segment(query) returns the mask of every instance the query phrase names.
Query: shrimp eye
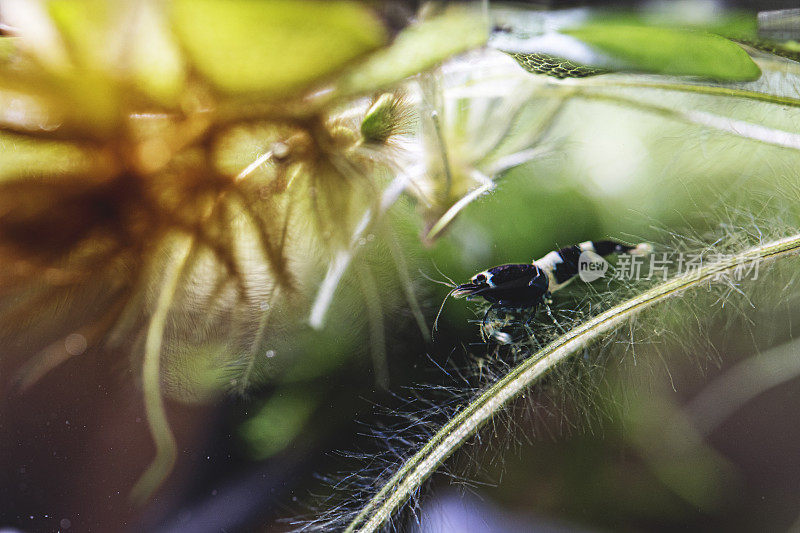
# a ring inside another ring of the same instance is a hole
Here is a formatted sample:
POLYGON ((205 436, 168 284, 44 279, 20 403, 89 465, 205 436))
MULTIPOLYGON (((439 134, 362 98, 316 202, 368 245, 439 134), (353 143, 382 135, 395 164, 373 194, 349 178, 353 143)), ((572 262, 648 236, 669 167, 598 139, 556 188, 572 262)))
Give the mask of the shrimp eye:
POLYGON ((474 277, 475 281, 479 283, 483 283, 486 279, 486 277, 484 274, 480 274, 474 277))

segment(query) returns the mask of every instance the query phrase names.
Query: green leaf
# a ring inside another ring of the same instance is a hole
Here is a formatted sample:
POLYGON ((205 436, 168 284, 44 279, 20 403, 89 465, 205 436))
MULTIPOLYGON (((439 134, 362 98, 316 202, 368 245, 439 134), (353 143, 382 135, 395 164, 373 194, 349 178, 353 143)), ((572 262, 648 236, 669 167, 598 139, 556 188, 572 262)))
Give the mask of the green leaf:
POLYGON ((0 65, 0 107, 7 106, 12 102, 23 112, 9 115, 16 120, 8 120, 8 116, 3 117, 4 124, 16 125, 11 130, 45 131, 60 132, 64 135, 71 135, 76 139, 105 137, 115 130, 122 119, 120 103, 121 97, 119 88, 106 77, 93 72, 69 72, 62 75, 43 73, 22 72, 0 65))
POLYGON ((466 9, 452 9, 444 14, 408 28, 401 32, 391 46, 372 55, 362 64, 343 76, 338 82, 337 96, 341 96, 372 91, 390 86, 407 77, 428 69, 451 56, 484 45, 488 38, 488 28, 485 20, 479 11, 466 9))
POLYGON ((99 71, 108 66, 113 46, 114 29, 110 23, 117 11, 111 3, 100 0, 53 0, 47 4, 48 13, 68 47, 72 60, 82 69, 99 71))
POLYGON ((371 11, 361 4, 347 1, 295 0, 178 0, 173 7, 173 24, 177 34, 197 69, 221 90, 232 93, 260 93, 276 97, 286 96, 339 69, 345 64, 371 51, 385 43, 387 37, 385 29, 371 11))
POLYGON ((529 72, 536 74, 543 74, 560 79, 569 78, 579 78, 608 73, 609 70, 602 68, 583 65, 566 59, 553 56, 547 54, 533 53, 520 53, 508 52, 508 54, 516 60, 519 65, 529 72))
POLYGON ((707 15, 698 15, 697 11, 690 6, 685 6, 689 9, 670 9, 650 11, 637 9, 632 11, 626 10, 600 10, 592 15, 590 24, 621 26, 634 26, 655 27, 682 30, 702 31, 719 35, 731 39, 741 40, 754 39, 758 34, 758 28, 757 17, 751 12, 743 10, 719 10, 714 12, 713 16, 707 15))
POLYGON ((111 79, 123 80, 135 85, 139 91, 163 104, 175 104, 184 86, 185 70, 181 54, 165 20, 164 13, 151 2, 141 2, 128 5, 121 3, 110 3, 105 0, 53 0, 47 5, 50 15, 68 46, 73 61, 83 71, 101 73, 111 79))
POLYGON ((138 10, 135 29, 132 33, 126 58, 132 79, 136 84, 138 89, 164 104, 171 104, 177 101, 185 87, 186 69, 185 61, 164 15, 149 2, 137 4, 138 10))
POLYGON ((627 68, 671 75, 698 76, 711 79, 733 81, 757 79, 760 75, 760 69, 740 46, 720 36, 698 31, 630 25, 620 25, 597 23, 563 32, 592 46, 616 60, 622 61, 627 68))

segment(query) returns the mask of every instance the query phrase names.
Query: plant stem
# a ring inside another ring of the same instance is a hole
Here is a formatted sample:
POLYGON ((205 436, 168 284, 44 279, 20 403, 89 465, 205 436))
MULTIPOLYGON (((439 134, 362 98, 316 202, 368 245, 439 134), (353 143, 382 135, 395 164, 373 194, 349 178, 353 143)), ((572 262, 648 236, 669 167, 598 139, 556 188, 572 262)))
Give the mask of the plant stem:
POLYGON ((388 391, 389 385, 389 378, 388 359, 386 351, 385 326, 383 320, 383 312, 380 302, 380 294, 377 285, 368 265, 364 261, 355 263, 364 301, 367 311, 371 345, 371 353, 376 386, 388 391))
POLYGON ((140 504, 145 502, 156 488, 161 484, 174 465, 176 454, 176 444, 167 419, 160 387, 160 365, 161 349, 169 311, 191 255, 195 248, 193 239, 188 236, 181 236, 179 241, 172 248, 173 257, 167 268, 163 283, 156 302, 156 306, 148 326, 145 343, 145 350, 142 371, 143 389, 146 417, 156 448, 156 454, 152 462, 141 476, 131 492, 131 499, 140 504))
POLYGON ((771 128, 761 125, 697 110, 683 110, 626 97, 594 91, 576 91, 573 96, 595 101, 602 101, 658 114, 667 118, 724 132, 735 136, 758 141, 772 145, 800 150, 800 134, 771 128))
POLYGON ((419 491, 424 481, 430 477, 445 460, 494 416, 502 411, 508 403, 524 392, 558 364, 631 319, 642 311, 669 298, 700 287, 735 269, 749 267, 761 261, 773 260, 800 251, 800 233, 789 237, 753 247, 731 256, 669 279, 571 329, 525 360, 460 411, 447 423, 417 452, 405 462, 393 476, 358 513, 348 526, 346 532, 374 532, 383 526, 411 495, 419 491))
POLYGON ((639 81, 626 81, 604 78, 582 78, 576 81, 570 80, 559 83, 571 87, 616 88, 639 88, 672 91, 737 98, 763 102, 789 107, 800 107, 800 99, 796 98, 731 87, 724 87, 684 83, 674 83, 639 81))

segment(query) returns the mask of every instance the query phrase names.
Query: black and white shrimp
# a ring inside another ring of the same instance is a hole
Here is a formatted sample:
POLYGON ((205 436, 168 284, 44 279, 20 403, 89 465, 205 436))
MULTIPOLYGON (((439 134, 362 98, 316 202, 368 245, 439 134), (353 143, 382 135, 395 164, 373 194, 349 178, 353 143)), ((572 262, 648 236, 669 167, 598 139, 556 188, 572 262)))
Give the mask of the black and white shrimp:
POLYGON ((567 285, 577 277, 582 267, 596 261, 598 256, 603 257, 615 254, 627 254, 637 256, 646 256, 652 252, 652 245, 644 243, 633 246, 610 240, 589 241, 550 252, 543 257, 529 264, 506 264, 493 267, 474 275, 469 282, 458 285, 448 294, 456 298, 482 298, 491 304, 483 318, 483 326, 491 312, 500 309, 529 309, 531 317, 540 304, 549 304, 551 294, 567 285))

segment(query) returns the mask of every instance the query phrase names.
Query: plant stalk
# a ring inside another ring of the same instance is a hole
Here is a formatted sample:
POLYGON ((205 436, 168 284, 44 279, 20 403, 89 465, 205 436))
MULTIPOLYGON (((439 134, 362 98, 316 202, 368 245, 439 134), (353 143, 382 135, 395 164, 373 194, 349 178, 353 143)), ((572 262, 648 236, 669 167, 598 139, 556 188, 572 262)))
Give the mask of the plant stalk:
POLYGON ((442 463, 494 416, 502 411, 509 403, 538 381, 558 364, 631 319, 644 310, 670 298, 700 287, 738 268, 750 267, 761 261, 770 261, 800 251, 800 233, 789 237, 753 247, 716 262, 710 263, 698 269, 675 276, 615 306, 568 331, 522 362, 460 411, 447 423, 417 452, 407 460, 384 486, 363 507, 346 528, 346 532, 375 532, 388 522, 392 516, 422 485, 439 467, 442 463))
POLYGON ((155 309, 148 325, 145 343, 145 350, 142 371, 143 392, 147 422, 156 448, 156 453, 152 462, 138 480, 131 492, 131 500, 142 505, 161 484, 173 467, 177 454, 175 439, 170 429, 161 392, 160 377, 160 363, 164 334, 167 324, 168 315, 180 283, 194 249, 194 242, 189 236, 181 236, 172 249, 173 258, 167 268, 163 283, 157 299, 155 309))

